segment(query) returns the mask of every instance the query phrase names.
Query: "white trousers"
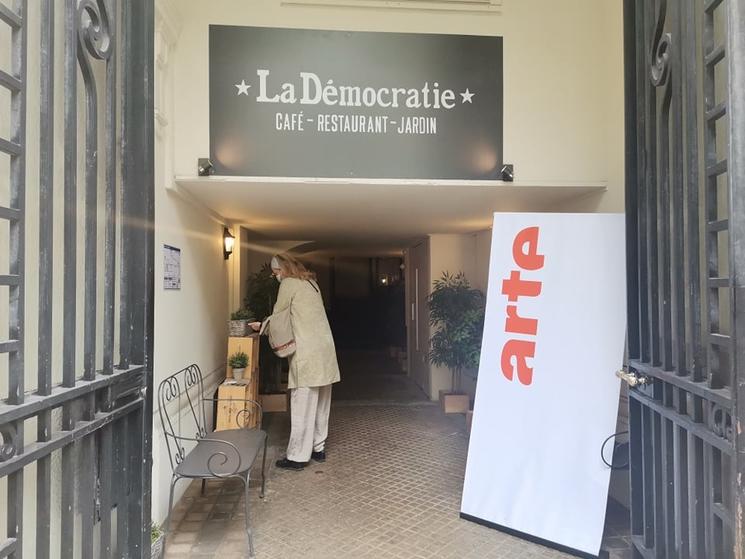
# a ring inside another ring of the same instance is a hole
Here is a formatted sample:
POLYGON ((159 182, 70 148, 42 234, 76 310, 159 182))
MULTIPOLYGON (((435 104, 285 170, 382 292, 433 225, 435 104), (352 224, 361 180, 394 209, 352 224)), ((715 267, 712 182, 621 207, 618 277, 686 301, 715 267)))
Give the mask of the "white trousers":
POLYGON ((301 387, 290 390, 291 432, 287 452, 287 458, 292 461, 299 462, 309 462, 312 451, 319 452, 324 450, 328 432, 332 385, 317 387, 301 387))

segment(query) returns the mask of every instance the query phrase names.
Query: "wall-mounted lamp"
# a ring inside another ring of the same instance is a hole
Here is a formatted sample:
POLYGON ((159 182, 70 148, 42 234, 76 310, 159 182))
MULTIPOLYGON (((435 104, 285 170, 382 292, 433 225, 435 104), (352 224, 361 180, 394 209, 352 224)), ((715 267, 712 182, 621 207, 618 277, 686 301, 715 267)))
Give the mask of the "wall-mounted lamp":
POLYGON ((230 256, 234 250, 235 238, 228 229, 226 226, 223 233, 224 254, 224 258, 227 260, 230 256))
POLYGON ((214 174, 214 167, 210 159, 206 158, 199 158, 198 161, 198 169, 197 167, 198 176, 209 176, 214 174))

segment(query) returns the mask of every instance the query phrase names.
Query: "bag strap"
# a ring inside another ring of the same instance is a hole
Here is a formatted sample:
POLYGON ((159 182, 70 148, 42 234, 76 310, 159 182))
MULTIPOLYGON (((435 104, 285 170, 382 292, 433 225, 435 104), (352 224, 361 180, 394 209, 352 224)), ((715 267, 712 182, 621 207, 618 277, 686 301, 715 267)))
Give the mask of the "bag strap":
MULTIPOLYGON (((266 318, 262 325, 260 330, 259 335, 263 335, 266 329, 269 325, 270 319, 271 319, 271 315, 266 318)), ((310 280, 306 280, 313 288, 317 293, 320 293, 319 288, 310 280)), ((294 293, 290 300, 290 302, 287 308, 291 308, 295 295, 294 293)))
MULTIPOLYGON (((259 335, 263 335, 269 324, 271 320, 272 315, 270 315, 263 322, 260 330, 259 335)), ((291 309, 293 300, 294 300, 295 294, 293 294, 286 309, 291 309)), ((307 281, 318 291, 318 290, 308 279, 307 281)))

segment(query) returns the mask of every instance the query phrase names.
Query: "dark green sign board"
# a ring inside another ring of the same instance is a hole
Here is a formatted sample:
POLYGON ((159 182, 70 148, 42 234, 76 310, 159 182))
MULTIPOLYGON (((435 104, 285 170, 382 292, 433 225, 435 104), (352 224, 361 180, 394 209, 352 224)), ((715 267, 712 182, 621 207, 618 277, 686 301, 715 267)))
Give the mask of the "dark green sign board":
POLYGON ((210 153, 216 174, 244 176, 350 178, 447 179, 473 180, 498 179, 502 163, 503 95, 502 41, 501 37, 325 31, 211 25, 209 35, 210 153))

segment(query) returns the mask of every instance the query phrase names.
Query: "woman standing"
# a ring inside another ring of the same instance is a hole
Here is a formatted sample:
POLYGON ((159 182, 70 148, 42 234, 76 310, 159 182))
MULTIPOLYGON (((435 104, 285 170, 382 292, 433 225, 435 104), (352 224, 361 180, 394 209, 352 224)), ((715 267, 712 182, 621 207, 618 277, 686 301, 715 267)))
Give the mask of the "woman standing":
MULTIPOLYGON (((271 263, 272 272, 280 283, 278 297, 272 313, 277 313, 289 307, 296 348, 295 353, 289 357, 289 370, 288 387, 290 391, 291 431, 286 457, 276 462, 277 467, 294 470, 302 470, 311 458, 322 463, 325 459, 325 443, 327 438, 332 384, 340 381, 340 375, 333 338, 315 275, 296 259, 287 254, 273 256, 271 263)), ((259 322, 250 324, 256 331, 262 326, 259 322)))

